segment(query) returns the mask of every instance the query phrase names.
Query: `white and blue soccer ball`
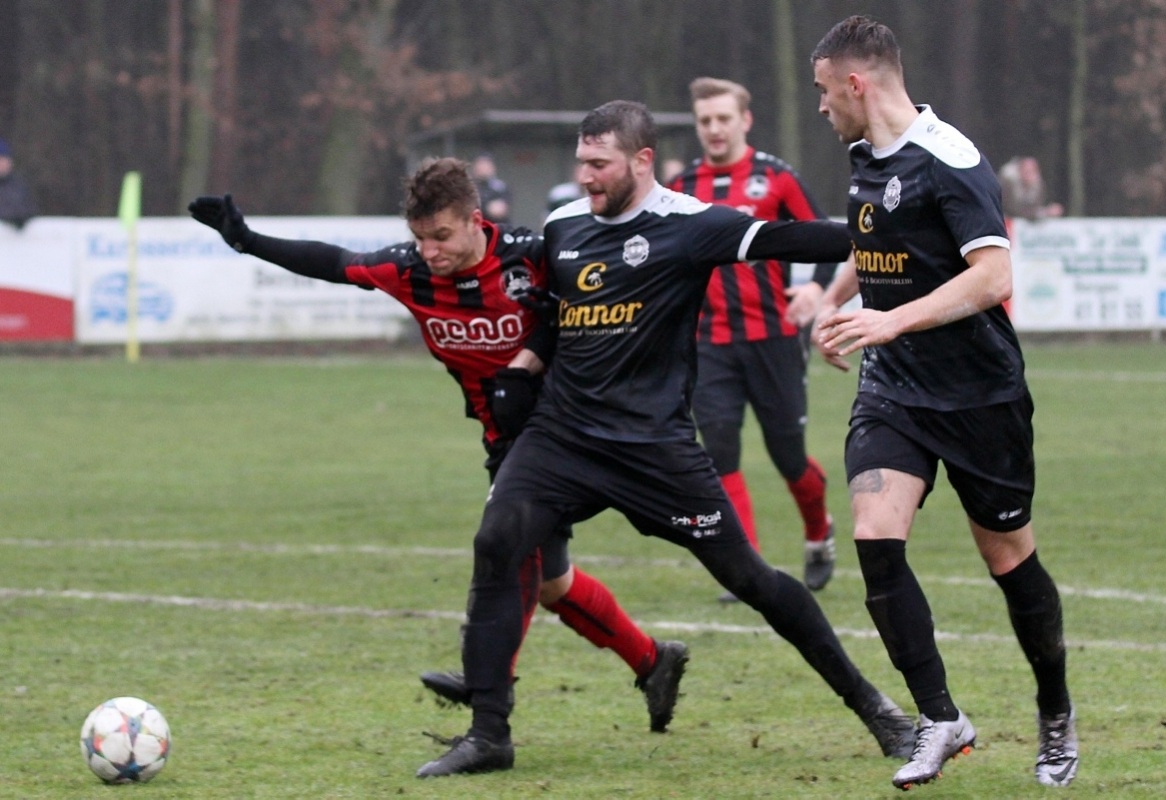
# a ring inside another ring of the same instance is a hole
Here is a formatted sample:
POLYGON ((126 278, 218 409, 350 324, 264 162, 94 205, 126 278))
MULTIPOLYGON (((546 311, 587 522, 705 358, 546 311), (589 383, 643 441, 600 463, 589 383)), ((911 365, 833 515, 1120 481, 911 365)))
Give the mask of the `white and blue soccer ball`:
POLYGON ((159 773, 166 763, 170 750, 170 732, 168 723, 159 710, 144 700, 134 697, 123 696, 111 699, 99 705, 88 715, 81 729, 80 748, 87 765, 100 778, 107 783, 119 784, 149 781, 159 773))

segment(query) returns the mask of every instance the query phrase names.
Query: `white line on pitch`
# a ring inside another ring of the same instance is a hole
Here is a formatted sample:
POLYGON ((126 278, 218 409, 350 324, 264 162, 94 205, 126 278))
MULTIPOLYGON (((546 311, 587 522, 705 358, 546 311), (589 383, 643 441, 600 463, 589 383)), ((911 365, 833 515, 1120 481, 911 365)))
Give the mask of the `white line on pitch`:
MULTIPOLYGON (((175 540, 60 540, 0 538, 0 546, 33 548, 174 550, 255 553, 282 555, 372 555, 394 558, 406 556, 448 558, 459 557, 468 559, 473 556, 470 550, 457 548, 395 547, 373 545, 295 544, 273 544, 206 542, 175 540)), ((1166 595, 1135 592, 1120 589, 1100 588, 1078 588, 1058 584, 1058 590, 1063 597, 1071 597, 1166 605, 1166 595)), ((571 555, 575 563, 619 566, 698 567, 698 563, 679 549, 675 558, 647 558, 612 556, 571 555)), ((990 588, 996 585, 990 578, 971 578, 955 576, 923 576, 919 577, 923 583, 990 588)), ((861 573, 857 570, 837 569, 834 576, 861 580, 861 573)), ((796 574, 793 568, 781 565, 773 565, 791 574, 796 574)))
MULTIPOLYGON (((324 616, 353 616, 378 619, 436 619, 463 622, 465 613, 431 610, 388 609, 279 602, 270 602, 164 595, 92 591, 0 588, 0 600, 15 599, 54 599, 169 606, 231 612, 285 612, 324 616)), ((752 635, 777 635, 768 626, 749 626, 714 623, 671 621, 638 621, 639 625, 655 629, 691 633, 709 632, 752 635)), ((1145 652, 1166 652, 1166 643, 1152 644, 1113 640, 1078 641, 1066 641, 1069 648, 1119 650, 1145 652)), ((1015 642, 1014 637, 994 634, 966 634, 936 631, 936 639, 943 641, 957 641, 995 645, 1015 642)), ((870 629, 836 628, 839 637, 877 639, 877 631, 870 629)), ((560 624, 557 617, 541 615, 534 619, 539 622, 560 624)))

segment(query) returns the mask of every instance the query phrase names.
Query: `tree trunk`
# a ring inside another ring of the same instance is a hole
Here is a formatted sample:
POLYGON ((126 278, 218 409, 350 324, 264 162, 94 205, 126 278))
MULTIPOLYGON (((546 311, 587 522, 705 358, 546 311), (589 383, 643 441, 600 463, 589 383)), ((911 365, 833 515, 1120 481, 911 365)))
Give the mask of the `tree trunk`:
POLYGON ((239 150, 237 105, 238 91, 238 50, 240 26, 240 0, 218 0, 215 14, 216 56, 213 103, 214 139, 212 150, 213 156, 210 166, 210 184, 223 189, 230 186, 235 176, 235 166, 239 150))
MULTIPOLYGON (((368 114, 354 103, 348 102, 334 108, 331 115, 318 180, 318 205, 320 213, 334 215, 355 215, 359 212, 362 186, 367 170, 370 143, 368 114)), ((350 42, 343 43, 334 68, 353 86, 367 85, 375 77, 375 69, 365 60, 364 52, 376 54, 386 46, 391 32, 396 0, 380 0, 375 3, 369 19, 356 22, 365 27, 366 37, 363 49, 350 42)))
POLYGON ((1085 202, 1085 166, 1084 159, 1085 137, 1086 89, 1088 76, 1087 33, 1087 18, 1086 0, 1074 0, 1070 33, 1073 49, 1072 75, 1069 94, 1066 149, 1067 153, 1067 169, 1069 185, 1069 196, 1067 212, 1070 216, 1082 216, 1086 213, 1085 202))
POLYGON ((802 162, 800 129, 801 109, 800 86, 806 71, 801 69, 804 59, 799 60, 794 25, 794 14, 791 0, 773 0, 773 37, 775 48, 775 76, 777 119, 777 154, 797 169, 801 168, 802 162))
MULTIPOLYGON (((184 33, 182 0, 169 0, 167 20, 166 80, 167 88, 167 174, 171 182, 177 176, 180 162, 180 140, 182 129, 183 86, 182 73, 182 59, 184 47, 184 33)), ((179 214, 183 211, 182 198, 179 198, 179 214)))
MULTIPOLYGON (((210 180, 211 146, 214 125, 213 108, 215 52, 215 11, 214 0, 194 0, 191 18, 192 35, 191 42, 189 87, 184 134, 183 153, 177 201, 181 210, 190 199, 211 190, 210 180)), ((214 186, 212 191, 225 191, 230 187, 214 186)))

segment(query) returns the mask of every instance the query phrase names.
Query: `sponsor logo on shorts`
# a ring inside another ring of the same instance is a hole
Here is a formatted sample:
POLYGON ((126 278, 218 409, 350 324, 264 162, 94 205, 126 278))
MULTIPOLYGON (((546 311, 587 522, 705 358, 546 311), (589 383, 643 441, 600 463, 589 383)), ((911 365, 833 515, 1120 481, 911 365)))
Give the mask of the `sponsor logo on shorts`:
POLYGON ((1024 513, 1024 509, 1022 508, 1012 510, 999 512, 997 516, 1000 521, 1004 521, 1015 518, 1024 513))
POLYGON ((671 519, 672 526, 689 528, 693 537, 699 539, 718 535, 721 531, 720 525, 722 521, 722 515, 720 511, 716 511, 710 514, 673 515, 671 519))

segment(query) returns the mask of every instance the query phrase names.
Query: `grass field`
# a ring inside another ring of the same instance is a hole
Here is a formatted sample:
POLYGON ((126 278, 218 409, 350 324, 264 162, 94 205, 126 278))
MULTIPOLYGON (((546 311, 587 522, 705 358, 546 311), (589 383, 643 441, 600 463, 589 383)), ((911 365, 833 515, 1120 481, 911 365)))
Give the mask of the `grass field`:
MULTIPOLYGON (((637 535, 611 512, 578 527, 573 553, 653 636, 687 640, 693 656, 671 734, 649 735, 643 701, 625 665, 540 613, 519 664, 515 770, 484 776, 418 782, 414 769, 443 750, 421 733, 462 734, 468 713, 438 708, 419 686, 417 672, 459 665, 458 630, 471 563, 469 545, 487 489, 477 424, 462 417, 461 395, 436 362, 419 354, 380 357, 151 359, 132 366, 117 359, 0 359, 0 798, 264 798, 612 798, 891 797, 895 762, 881 758, 862 726, 752 610, 718 606, 719 587, 681 550, 637 535), (76 742, 80 725, 94 704, 122 693, 145 697, 166 713, 174 732, 171 764, 148 786, 106 788, 85 768, 76 742)), ((952 492, 941 484, 919 516, 909 554, 933 607, 954 696, 979 728, 979 749, 947 767, 943 781, 912 793, 937 797, 1166 797, 1166 547, 1162 475, 1166 438, 1166 347, 1146 344, 1029 346, 1026 352, 1037 409, 1037 532, 1041 557, 1061 586, 1083 757, 1077 782, 1067 791, 1040 789, 1030 775, 1036 746, 1032 678, 1011 634, 1001 595, 980 564, 952 492)), ((909 697, 870 626, 852 545, 841 535, 838 573, 819 599, 851 654, 871 679, 910 709, 909 697)), ((831 475, 830 501, 842 534, 850 526, 840 455, 854 379, 813 363, 809 446, 831 475)), ((792 503, 750 426, 744 452, 766 557, 800 576, 800 542, 792 503)))

